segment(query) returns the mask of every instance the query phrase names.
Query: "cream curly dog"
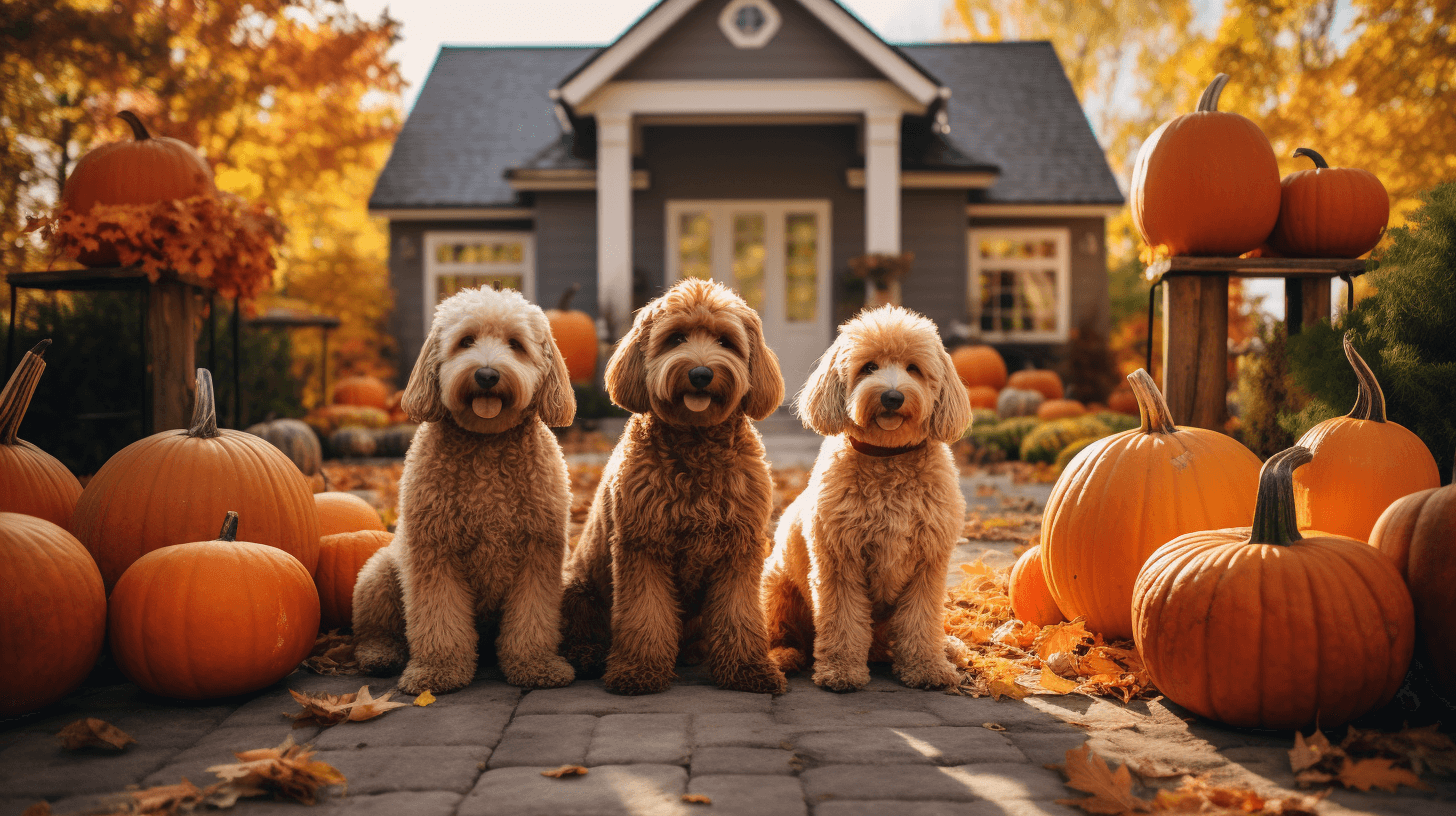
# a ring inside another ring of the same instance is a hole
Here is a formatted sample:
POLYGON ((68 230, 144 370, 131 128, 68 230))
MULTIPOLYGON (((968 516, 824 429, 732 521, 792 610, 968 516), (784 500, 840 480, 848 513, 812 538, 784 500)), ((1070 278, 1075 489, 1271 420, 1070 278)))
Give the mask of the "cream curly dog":
POLYGON ((462 291, 441 303, 404 393, 402 406, 420 425, 408 452, 399 486, 399 518, 394 542, 371 557, 359 574, 353 597, 356 655, 363 670, 387 674, 409 659, 398 686, 407 693, 452 691, 470 683, 477 669, 477 625, 500 624, 495 650, 507 682, 527 688, 562 687, 575 679, 571 666, 558 654, 560 582, 570 503, 567 468, 559 446, 548 426, 567 426, 574 420, 575 402, 568 375, 542 310, 515 292, 481 289, 462 291))
POLYGON ((935 689, 956 683, 956 670, 946 656, 960 646, 943 631, 943 589, 949 557, 963 526, 965 503, 948 443, 959 438, 972 419, 967 394, 931 320, 902 308, 887 306, 864 312, 844 324, 798 396, 797 410, 807 427, 826 436, 804 492, 786 509, 778 524, 774 549, 765 567, 761 593, 771 633, 774 661, 787 671, 804 667, 806 653, 814 656, 813 682, 832 691, 852 691, 866 686, 872 644, 889 647, 895 674, 907 686, 935 689))
POLYGON ((687 278, 641 309, 607 366, 606 382, 612 400, 633 413, 604 471, 580 540, 567 559, 563 600, 563 652, 585 677, 604 671, 607 690, 624 694, 658 693, 670 687, 685 629, 701 628, 704 652, 715 682, 726 689, 775 693, 785 690, 785 677, 768 659, 768 635, 757 593, 767 545, 773 488, 760 437, 749 420, 766 418, 782 401, 784 388, 776 357, 764 342, 760 317, 728 288, 708 281, 687 278))

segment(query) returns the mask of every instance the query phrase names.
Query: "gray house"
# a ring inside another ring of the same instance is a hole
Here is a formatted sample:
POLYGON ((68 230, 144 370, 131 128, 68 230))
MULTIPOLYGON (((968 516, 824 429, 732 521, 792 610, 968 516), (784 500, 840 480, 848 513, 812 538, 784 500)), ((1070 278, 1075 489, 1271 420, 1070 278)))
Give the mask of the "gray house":
POLYGON ((607 47, 443 47, 376 185, 369 209, 390 221, 390 265, 401 373, 410 371, 437 301, 461 288, 499 281, 548 306, 573 282, 583 286, 577 306, 593 313, 608 339, 623 334, 635 309, 681 276, 711 277, 732 285, 760 312, 792 395, 831 340, 835 325, 864 305, 865 283, 851 276, 849 259, 865 253, 915 252, 914 267, 902 282, 902 303, 937 320, 943 334, 990 342, 1012 359, 1055 365, 1076 329, 1108 330, 1104 226, 1124 201, 1052 46, 1045 42, 888 45, 833 0, 663 0, 607 47))

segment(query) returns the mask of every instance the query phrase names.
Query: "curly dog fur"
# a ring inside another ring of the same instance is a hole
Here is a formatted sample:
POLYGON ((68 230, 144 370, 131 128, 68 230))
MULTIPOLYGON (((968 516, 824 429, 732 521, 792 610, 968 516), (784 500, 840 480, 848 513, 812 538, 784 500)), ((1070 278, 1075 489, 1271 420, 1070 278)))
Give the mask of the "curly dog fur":
POLYGON ((561 565, 566 548, 570 493, 566 463, 550 427, 570 425, 576 405, 566 369, 542 310, 512 290, 471 289, 441 302, 402 399, 403 407, 420 426, 409 449, 399 487, 399 518, 394 542, 371 557, 359 574, 353 597, 356 652, 361 668, 374 673, 389 673, 408 660, 398 686, 407 693, 454 691, 468 684, 476 673, 478 630, 498 622, 497 658, 508 683, 528 688, 563 687, 574 680, 573 668, 558 654, 561 565))
POLYGON ((768 659, 768 635, 758 594, 772 503, 772 484, 760 437, 748 418, 766 418, 783 401, 784 387, 775 355, 765 344, 760 317, 726 286, 687 278, 644 307, 609 361, 605 380, 612 400, 633 414, 606 467, 578 544, 567 558, 562 617, 564 653, 584 677, 604 672, 607 689, 622 694, 654 693, 670 688, 687 621, 700 617, 703 645, 713 678, 723 688, 778 694, 787 687, 783 675, 768 659))
POLYGON ((804 492, 788 507, 778 523, 773 551, 765 567, 762 592, 775 663, 788 671, 803 668, 806 654, 813 654, 813 682, 832 691, 854 691, 867 685, 872 643, 887 640, 895 675, 907 686, 935 689, 956 683, 956 670, 947 657, 959 645, 948 640, 943 628, 943 588, 949 557, 962 528, 965 506, 948 443, 959 438, 972 419, 967 396, 932 321, 899 307, 888 306, 864 312, 845 324, 798 396, 797 409, 806 426, 826 436, 804 492))

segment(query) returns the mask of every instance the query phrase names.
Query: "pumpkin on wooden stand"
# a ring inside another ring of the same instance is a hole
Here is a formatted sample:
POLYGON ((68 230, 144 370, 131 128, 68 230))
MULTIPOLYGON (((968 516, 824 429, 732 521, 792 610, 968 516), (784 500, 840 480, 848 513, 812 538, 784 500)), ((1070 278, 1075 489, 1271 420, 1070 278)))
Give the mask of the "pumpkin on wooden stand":
POLYGON ((365 530, 384 531, 386 528, 378 512, 362 498, 351 493, 339 491, 332 491, 314 494, 313 498, 318 512, 320 536, 321 538, 341 533, 365 530))
POLYGON ((212 377, 206 369, 197 369, 195 409, 189 429, 163 431, 129 445, 109 459, 81 493, 72 522, 72 530, 94 556, 109 590, 139 556, 162 547, 205 539, 226 511, 238 508, 247 538, 276 546, 297 558, 311 574, 317 563, 318 518, 308 481, 294 463, 269 443, 251 434, 218 428, 212 377))
POLYGON ((1416 435, 1397 423, 1387 421, 1383 391, 1370 368, 1355 350, 1348 332, 1343 341, 1344 352, 1357 377, 1358 391, 1356 403, 1348 415, 1325 420, 1307 431, 1296 443, 1312 451, 1316 459, 1294 475, 1294 492, 1300 527, 1368 541, 1377 519, 1392 502, 1409 494, 1440 486, 1439 470, 1430 451, 1416 435))
POLYGON ((1130 601, 1139 568, 1158 547, 1187 532, 1236 526, 1252 516, 1260 466, 1257 456, 1231 437, 1203 428, 1175 426, 1166 402, 1148 373, 1140 368, 1127 378, 1139 400, 1141 426, 1104 438, 1086 447, 1066 465, 1053 487, 1043 513, 1042 556, 1047 584, 1060 609, 1070 618, 1085 616, 1088 629, 1115 640, 1133 636, 1130 601))
POLYGON ((62 527, 68 527, 78 498, 82 492, 80 483, 62 463, 33 444, 19 439, 17 434, 45 366, 43 356, 51 341, 46 339, 26 353, 0 393, 0 487, 0 511, 26 514, 47 520, 62 527))
POLYGON ((959 377, 968 387, 983 386, 998 391, 1007 384, 1008 374, 1004 359, 996 349, 988 345, 966 345, 955 349, 951 354, 952 362, 959 377))
POLYGON ((1314 162, 1315 168, 1291 173, 1281 181, 1282 193, 1279 218, 1269 239, 1270 244, 1282 254, 1296 257, 1356 258, 1372 249, 1381 239, 1389 219, 1390 204, 1387 192, 1377 177, 1368 171, 1354 168, 1331 168, 1320 154, 1302 146, 1294 152, 1294 157, 1307 156, 1314 162))
POLYGON ((4 578, 0 582, 0 677, 0 717, 9 717, 35 710, 63 698, 80 685, 95 664, 105 637, 106 597, 101 575, 89 553, 71 534, 53 522, 20 513, 0 512, 0 557, 4 578))
POLYGON ((566 365, 570 381, 576 384, 590 383, 595 377, 599 348, 595 322, 590 315, 583 311, 570 309, 570 303, 581 287, 579 283, 574 283, 563 292, 556 308, 545 310, 552 337, 566 365))
POLYGON ((320 630, 351 627, 352 623, 352 598, 357 577, 364 564, 376 551, 393 541, 393 534, 382 530, 363 529, 358 531, 346 532, 323 536, 320 541, 320 559, 315 581, 321 607, 320 630))
POLYGON ((1066 620, 1047 587, 1044 575, 1040 545, 1034 545, 1025 551, 1012 568, 1009 580, 1009 595, 1014 615, 1017 619, 1040 626, 1048 626, 1066 620))
POLYGON ((1132 601, 1135 642, 1158 690, 1170 699, 1201 716, 1234 726, 1278 729, 1338 727, 1390 701, 1400 687, 1413 653, 1415 624, 1411 598, 1389 558, 1353 539, 1316 533, 1304 538, 1297 527, 1292 485, 1294 470, 1312 459, 1308 449, 1296 446, 1273 456, 1262 468, 1252 527, 1204 530, 1185 534, 1156 551, 1140 573, 1132 601))
POLYGON ((317 434, 302 420, 284 418, 256 424, 247 428, 246 432, 262 438, 277 448, 294 463, 305 476, 312 476, 320 471, 322 460, 322 450, 317 434))

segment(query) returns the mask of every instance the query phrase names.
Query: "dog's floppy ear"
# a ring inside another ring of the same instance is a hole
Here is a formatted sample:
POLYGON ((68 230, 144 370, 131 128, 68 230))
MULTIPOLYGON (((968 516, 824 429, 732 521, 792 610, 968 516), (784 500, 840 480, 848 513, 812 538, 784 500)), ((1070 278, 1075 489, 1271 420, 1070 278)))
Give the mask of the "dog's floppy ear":
POLYGON ((765 342, 760 318, 755 312, 744 321, 749 337, 748 390, 742 402, 743 411, 754 420, 764 420, 776 410, 784 399, 785 386, 776 355, 765 342))
POLYGON ((650 304, 638 312, 630 332, 620 340, 605 369, 605 382, 608 394, 613 403, 634 414, 647 413, 650 409, 650 396, 646 379, 646 347, 650 334, 652 321, 657 310, 654 304, 650 304))
POLYGON ((972 415, 967 391, 955 369, 949 354, 942 347, 936 357, 939 370, 936 376, 939 386, 925 425, 928 436, 939 441, 949 443, 959 440, 971 423, 972 415))
POLYGON ((569 374, 559 349, 549 333, 543 345, 546 371, 535 397, 536 410, 539 417, 548 427, 566 427, 572 425, 576 408, 575 396, 569 378, 569 374))
POLYGON ((401 407, 414 422, 436 422, 445 418, 447 411, 440 394, 438 338, 439 328, 434 325, 424 342, 401 399, 401 407))
POLYGON ((846 405, 847 389, 837 363, 837 356, 844 342, 842 334, 822 356, 797 397, 796 411, 807 428, 825 436, 832 436, 843 432, 850 423, 846 405))

